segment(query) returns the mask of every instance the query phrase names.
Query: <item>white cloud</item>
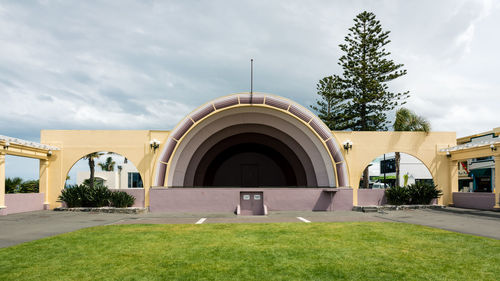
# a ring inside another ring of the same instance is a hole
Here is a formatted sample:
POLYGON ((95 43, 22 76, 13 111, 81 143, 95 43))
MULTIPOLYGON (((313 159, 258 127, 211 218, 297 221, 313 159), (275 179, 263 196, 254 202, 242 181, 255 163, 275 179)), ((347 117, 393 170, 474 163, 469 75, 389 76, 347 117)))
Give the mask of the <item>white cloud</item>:
POLYGON ((410 90, 412 95, 407 106, 428 118, 436 131, 456 131, 459 136, 498 127, 499 88, 497 61, 500 61, 498 30, 500 18, 500 3, 493 1, 333 1, 282 1, 210 1, 204 2, 130 1, 55 1, 33 2, 3 1, 0 5, 0 127, 3 134, 37 140, 41 129, 171 129, 192 109, 215 97, 249 89, 249 58, 255 58, 255 90, 286 96, 307 106, 315 100, 315 85, 320 78, 341 71, 336 62, 341 54, 338 46, 342 41, 356 14, 364 10, 373 11, 381 22, 384 29, 391 31, 389 49, 395 62, 404 63, 409 75, 393 82, 390 87, 396 91, 410 90))

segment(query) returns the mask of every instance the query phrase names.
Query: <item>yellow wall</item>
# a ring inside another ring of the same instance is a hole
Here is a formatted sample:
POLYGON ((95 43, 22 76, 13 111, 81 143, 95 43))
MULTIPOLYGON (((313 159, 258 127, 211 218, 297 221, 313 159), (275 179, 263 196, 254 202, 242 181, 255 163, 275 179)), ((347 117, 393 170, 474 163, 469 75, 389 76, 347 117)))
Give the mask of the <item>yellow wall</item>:
POLYGON ((366 166, 377 157, 385 153, 396 152, 406 153, 416 157, 424 163, 431 173, 435 182, 444 194, 441 198, 439 203, 444 204, 448 204, 452 203, 452 191, 458 191, 458 185, 457 166, 456 161, 452 161, 442 153, 438 153, 439 149, 456 145, 456 133, 452 132, 432 132, 427 134, 423 132, 355 132, 335 131, 334 133, 340 145, 349 139, 353 144, 350 151, 342 150, 347 163, 349 174, 350 183, 354 190, 354 205, 357 205, 357 190, 359 187, 359 181, 366 166))
MULTIPOLYGON (((46 202, 52 209, 60 204, 56 202, 64 185, 67 173, 78 160, 87 154, 98 151, 109 151, 121 154, 134 163, 141 175, 145 189, 145 205, 149 206, 149 188, 153 181, 156 160, 165 143, 170 131, 128 130, 42 130, 41 135, 41 143, 58 146, 61 151, 55 151, 49 160, 48 164, 42 161, 40 167, 41 183, 41 191, 46 193, 46 202), (161 147, 154 154, 148 143, 153 139, 161 140, 161 147)), ((357 191, 360 178, 365 167, 375 158, 383 154, 396 151, 410 154, 421 160, 429 169, 438 187, 442 189, 444 194, 440 201, 443 205, 452 203, 452 192, 457 190, 458 182, 456 161, 443 154, 438 153, 439 149, 456 145, 456 133, 449 133, 433 132, 428 134, 419 132, 336 132, 333 133, 340 145, 347 140, 351 140, 354 146, 348 151, 342 150, 348 166, 350 184, 354 189, 354 204, 357 204, 357 191)))
POLYGON ((154 154, 149 144, 152 139, 156 139, 161 141, 161 149, 170 132, 166 131, 138 130, 41 130, 41 143, 53 145, 58 147, 62 150, 53 152, 49 162, 48 171, 48 176, 46 171, 46 167, 41 163, 40 171, 41 179, 41 192, 46 192, 46 203, 52 208, 59 206, 61 204, 56 202, 64 185, 67 175, 73 165, 81 158, 90 153, 100 151, 106 151, 118 153, 127 158, 135 165, 141 175, 146 192, 145 197, 146 205, 148 205, 149 199, 149 187, 151 186, 154 168, 155 159, 160 150, 157 150, 154 154))

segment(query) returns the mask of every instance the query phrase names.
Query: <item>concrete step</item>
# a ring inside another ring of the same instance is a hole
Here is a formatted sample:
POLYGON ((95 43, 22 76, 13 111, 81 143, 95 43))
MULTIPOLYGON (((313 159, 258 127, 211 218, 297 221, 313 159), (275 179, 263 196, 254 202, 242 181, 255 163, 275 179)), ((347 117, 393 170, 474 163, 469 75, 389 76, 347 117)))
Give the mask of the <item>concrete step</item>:
POLYGON ((378 207, 376 206, 363 206, 363 212, 376 212, 378 211, 378 207))

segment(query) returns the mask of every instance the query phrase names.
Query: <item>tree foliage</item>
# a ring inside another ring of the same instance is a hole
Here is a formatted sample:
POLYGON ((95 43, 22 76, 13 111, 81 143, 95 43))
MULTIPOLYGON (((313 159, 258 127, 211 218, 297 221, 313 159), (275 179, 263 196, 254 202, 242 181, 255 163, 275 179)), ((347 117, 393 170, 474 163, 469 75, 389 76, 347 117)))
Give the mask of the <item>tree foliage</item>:
POLYGON ((30 180, 24 181, 20 178, 18 177, 14 177, 16 178, 6 178, 5 181, 5 193, 38 193, 39 191, 39 180, 30 180))
POLYGON ((88 161, 90 172, 90 178, 89 176, 90 183, 90 187, 92 188, 94 187, 94 183, 95 165, 95 160, 99 158, 100 156, 104 154, 105 153, 99 152, 93 152, 95 153, 91 153, 85 156, 84 159, 87 159, 88 161))
POLYGON ((317 114, 320 119, 332 130, 344 130, 349 129, 349 119, 338 112, 345 112, 344 92, 340 78, 338 76, 334 75, 323 78, 317 83, 317 92, 322 98, 316 101, 316 105, 312 105, 311 107, 317 114))
POLYGON ((105 162, 98 163, 99 166, 101 167, 102 171, 114 171, 114 167, 116 163, 113 159, 112 157, 107 157, 105 162))
MULTIPOLYGON (((396 64, 388 57, 392 54, 384 48, 391 42, 388 38, 390 31, 383 31, 380 22, 373 13, 365 11, 354 17, 354 26, 350 28, 344 43, 339 45, 343 54, 340 58, 338 63, 342 68, 343 74, 323 78, 318 84, 317 88, 320 98, 312 109, 316 111, 321 119, 333 130, 374 131, 387 130, 387 112, 405 103, 405 99, 409 97, 409 91, 395 93, 389 90, 387 83, 407 73, 402 64, 396 64)), ((363 186, 368 189, 368 169, 366 168, 363 174, 363 186)))
POLYGON ((336 75, 323 78, 318 84, 318 94, 321 98, 313 108, 331 129, 348 129, 356 131, 364 131, 387 130, 387 112, 405 103, 405 99, 409 96, 409 91, 396 93, 390 91, 386 83, 406 74, 402 64, 396 64, 389 57, 391 53, 384 48, 391 42, 388 38, 390 31, 383 31, 380 23, 373 13, 365 11, 357 15, 354 21, 354 26, 350 28, 344 44, 339 45, 344 54, 338 59, 343 71, 342 75, 336 75), (338 126, 332 122, 339 122, 338 126))
POLYGON ((429 132, 431 127, 429 122, 425 118, 418 115, 412 111, 406 108, 401 108, 396 111, 396 116, 395 121, 393 126, 395 131, 418 131, 429 132))
POLYGON ((5 193, 14 193, 18 192, 23 181, 22 179, 18 177, 13 177, 15 178, 6 178, 5 181, 5 193))

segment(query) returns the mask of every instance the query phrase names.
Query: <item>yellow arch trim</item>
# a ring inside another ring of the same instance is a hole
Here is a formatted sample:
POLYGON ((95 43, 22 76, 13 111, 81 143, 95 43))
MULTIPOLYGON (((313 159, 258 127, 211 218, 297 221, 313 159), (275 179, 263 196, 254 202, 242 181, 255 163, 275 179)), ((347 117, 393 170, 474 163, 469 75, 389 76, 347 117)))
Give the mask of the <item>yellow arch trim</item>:
MULTIPOLYGON (((292 104, 296 106, 300 107, 306 111, 311 112, 301 105, 289 99, 276 95, 264 93, 253 93, 259 95, 263 95, 264 100, 262 104, 242 104, 240 100, 240 95, 245 94, 251 94, 247 92, 243 92, 241 93, 236 93, 220 97, 214 100, 204 103, 189 113, 187 117, 194 123, 179 139, 167 162, 159 161, 162 163, 167 165, 166 174, 164 179, 163 186, 167 186, 171 165, 169 165, 171 160, 179 148, 179 145, 184 139, 196 126, 215 114, 231 109, 245 107, 259 107, 266 108, 281 112, 290 116, 302 123, 307 128, 320 140, 328 154, 334 170, 335 176, 335 183, 338 188, 339 186, 338 177, 338 173, 336 164, 344 162, 345 164, 345 160, 336 163, 326 143, 329 140, 335 139, 336 144, 339 143, 334 134, 330 131, 331 137, 325 140, 315 131, 310 124, 314 118, 318 118, 313 113, 311 119, 307 122, 292 114, 289 110, 292 104), (287 111, 267 104, 265 102, 267 96, 275 97, 276 99, 288 101, 289 104, 287 111), (238 104, 229 106, 217 110, 215 106, 215 101, 221 100, 233 96, 238 96, 238 104), (196 122, 191 117, 192 114, 200 109, 209 105, 211 104, 214 110, 196 122)), ((178 129, 185 119, 182 119, 171 132, 173 132, 178 129)), ((349 170, 346 166, 347 177, 346 181, 349 181, 349 170)))

